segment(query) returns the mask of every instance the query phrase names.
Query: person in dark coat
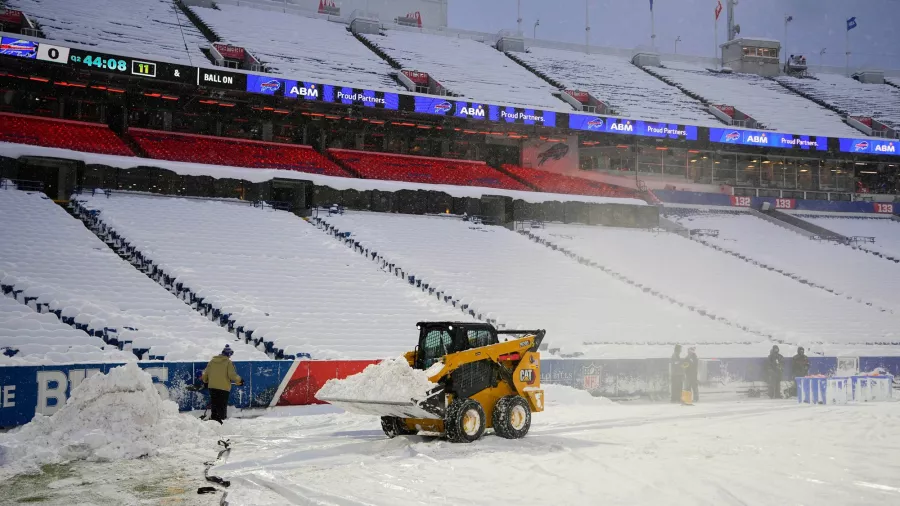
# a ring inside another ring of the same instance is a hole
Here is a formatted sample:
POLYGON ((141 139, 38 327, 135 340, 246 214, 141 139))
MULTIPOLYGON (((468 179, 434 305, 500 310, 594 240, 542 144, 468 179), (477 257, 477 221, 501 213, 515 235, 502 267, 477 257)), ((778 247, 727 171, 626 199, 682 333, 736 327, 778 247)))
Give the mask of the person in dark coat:
POLYGON ((682 348, 680 344, 676 344, 670 362, 671 402, 680 404, 684 380, 684 371, 683 362, 684 360, 681 356, 681 350, 682 348))
POLYGON ((782 398, 780 390, 781 381, 783 373, 783 357, 780 353, 777 345, 772 347, 766 363, 766 374, 768 385, 769 395, 771 399, 782 398))
POLYGON ((809 373, 809 358, 805 355, 805 351, 803 347, 798 347, 796 355, 792 357, 792 367, 793 377, 806 377, 809 373))
POLYGON ((699 360, 696 352, 696 348, 692 346, 688 350, 688 354, 684 361, 684 367, 685 373, 683 391, 691 391, 693 402, 697 402, 699 399, 699 389, 698 376, 699 360))

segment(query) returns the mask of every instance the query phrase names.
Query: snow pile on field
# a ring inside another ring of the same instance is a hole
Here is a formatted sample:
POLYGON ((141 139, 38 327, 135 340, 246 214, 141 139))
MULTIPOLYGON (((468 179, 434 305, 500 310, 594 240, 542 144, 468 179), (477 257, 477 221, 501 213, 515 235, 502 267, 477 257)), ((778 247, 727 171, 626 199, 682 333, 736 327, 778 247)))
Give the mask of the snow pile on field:
POLYGON ((20 430, 0 436, 0 470, 24 471, 48 463, 58 463, 76 460, 99 461, 116 461, 154 455, 164 448, 196 442, 205 437, 216 438, 215 433, 196 418, 179 414, 178 407, 174 402, 162 399, 153 384, 151 376, 143 371, 133 362, 113 369, 106 375, 99 374, 89 377, 73 390, 70 398, 64 407, 49 417, 38 415, 20 430))
POLYGON ((413 399, 422 399, 428 391, 437 386, 430 381, 428 372, 411 368, 403 357, 399 357, 368 366, 362 372, 344 379, 331 379, 320 389, 316 396, 321 399, 332 399, 393 402, 407 402, 413 399))
POLYGON ((555 384, 542 383, 541 387, 544 391, 544 396, 547 408, 551 408, 561 406, 581 406, 603 404, 607 404, 611 405, 616 403, 605 397, 596 397, 592 395, 587 391, 563 385, 555 384))

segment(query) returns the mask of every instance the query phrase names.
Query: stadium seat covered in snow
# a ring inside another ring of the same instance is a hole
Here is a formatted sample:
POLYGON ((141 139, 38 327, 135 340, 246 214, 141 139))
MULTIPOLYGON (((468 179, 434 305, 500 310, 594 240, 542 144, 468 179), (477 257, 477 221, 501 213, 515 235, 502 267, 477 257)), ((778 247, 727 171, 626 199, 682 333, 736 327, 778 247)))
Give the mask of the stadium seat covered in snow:
POLYGON ((232 343, 239 355, 248 359, 266 359, 265 355, 253 348, 233 342, 235 337, 202 316, 122 259, 80 222, 42 194, 13 190, 0 190, 0 276, 4 285, 14 286, 30 303, 55 313, 62 321, 93 335, 106 335, 113 344, 120 342, 125 349, 148 350, 149 355, 174 360, 191 360, 206 359, 220 351, 225 344, 232 343))
POLYGON ((417 336, 415 323, 422 320, 454 320, 466 317, 461 312, 412 287, 404 280, 381 270, 371 258, 354 251, 290 213, 254 208, 248 204, 163 197, 146 197, 115 194, 111 197, 86 197, 86 207, 100 211, 100 217, 166 273, 230 317, 245 336, 288 355, 310 354, 314 359, 373 359, 399 356, 414 345, 417 336))

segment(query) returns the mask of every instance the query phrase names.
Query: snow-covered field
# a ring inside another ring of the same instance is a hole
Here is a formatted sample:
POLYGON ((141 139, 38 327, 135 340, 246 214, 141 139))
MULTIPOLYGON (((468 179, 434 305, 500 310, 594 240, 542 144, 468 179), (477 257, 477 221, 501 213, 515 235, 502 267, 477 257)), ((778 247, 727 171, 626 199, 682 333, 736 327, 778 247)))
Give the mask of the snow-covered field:
POLYGON ((55 505, 87 504, 110 505, 179 504, 251 506, 274 505, 370 506, 478 504, 609 504, 730 505, 807 504, 850 505, 893 504, 900 500, 897 427, 900 423, 900 403, 891 402, 829 406, 800 405, 793 400, 737 399, 702 400, 690 408, 676 404, 616 403, 567 387, 545 384, 546 410, 533 415, 530 434, 519 440, 500 439, 491 432, 472 444, 453 444, 439 438, 421 436, 385 437, 378 416, 348 414, 328 405, 248 411, 220 426, 175 412, 175 405, 158 397, 150 376, 131 365, 85 379, 62 410, 9 433, 0 433, 0 501, 4 504, 36 503, 55 505), (205 462, 214 462, 208 474, 231 482, 210 495, 197 495, 197 488, 214 485, 204 480, 205 462), (222 438, 230 441, 231 451, 217 456, 222 438))
POLYGON ((368 40, 401 64, 403 69, 426 72, 451 92, 475 101, 536 107, 567 111, 572 109, 565 102, 551 95, 555 88, 489 45, 474 40, 437 35, 391 30, 385 35, 362 35, 368 40))
POLYGON ((645 72, 622 57, 533 47, 526 53, 514 53, 515 57, 571 89, 590 92, 593 96, 607 104, 622 116, 669 123, 721 127, 722 123, 709 113, 705 105, 676 88, 645 72))
POLYGON ((417 436, 386 439, 376 417, 293 408, 291 414, 320 411, 311 416, 283 416, 279 410, 258 419, 226 421, 225 429, 235 446, 226 462, 211 470, 232 482, 226 500, 235 505, 306 504, 331 505, 496 505, 598 504, 737 505, 812 504, 845 505, 890 504, 900 501, 900 466, 894 456, 900 447, 896 432, 900 419, 898 403, 813 407, 792 401, 749 400, 681 405, 625 405, 588 397, 586 393, 552 386, 547 388, 548 410, 534 414, 531 431, 523 440, 505 440, 489 434, 473 444, 454 444, 438 439, 417 436))
POLYGON ((675 70, 667 68, 647 67, 650 72, 668 79, 714 104, 734 106, 742 112, 749 115, 764 125, 768 129, 791 133, 840 137, 859 137, 861 132, 843 123, 839 115, 785 89, 777 83, 758 76, 746 74, 717 74, 706 71, 691 71, 675 70))

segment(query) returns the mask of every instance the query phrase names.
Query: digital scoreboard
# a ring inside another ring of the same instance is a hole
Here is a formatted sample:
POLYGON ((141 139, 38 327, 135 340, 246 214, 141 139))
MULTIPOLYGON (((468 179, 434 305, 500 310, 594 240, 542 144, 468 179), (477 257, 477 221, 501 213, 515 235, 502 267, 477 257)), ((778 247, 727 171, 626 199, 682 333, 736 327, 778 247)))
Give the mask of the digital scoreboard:
POLYGON ((36 59, 66 65, 72 68, 95 71, 169 81, 191 83, 196 80, 197 70, 193 67, 122 56, 42 43, 38 45, 36 59))

